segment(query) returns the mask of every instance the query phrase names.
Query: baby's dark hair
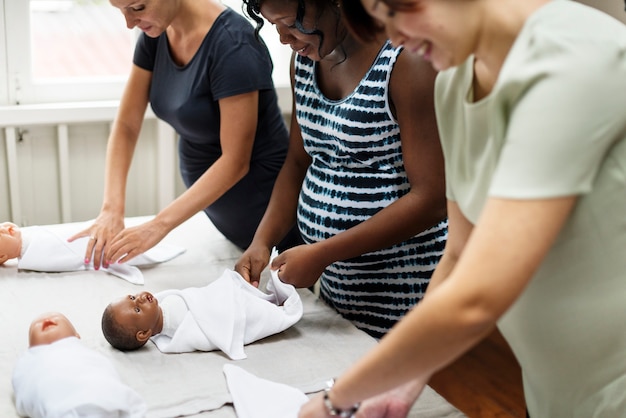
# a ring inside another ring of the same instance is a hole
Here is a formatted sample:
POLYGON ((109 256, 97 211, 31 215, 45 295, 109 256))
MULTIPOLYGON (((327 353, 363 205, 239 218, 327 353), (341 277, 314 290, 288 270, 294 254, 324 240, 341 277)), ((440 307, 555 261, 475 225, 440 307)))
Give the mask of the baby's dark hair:
POLYGON ((113 347, 121 351, 130 351, 138 349, 145 345, 145 340, 144 342, 137 340, 135 331, 127 329, 120 325, 116 319, 114 314, 113 305, 109 304, 105 309, 102 316, 101 326, 104 337, 113 347))

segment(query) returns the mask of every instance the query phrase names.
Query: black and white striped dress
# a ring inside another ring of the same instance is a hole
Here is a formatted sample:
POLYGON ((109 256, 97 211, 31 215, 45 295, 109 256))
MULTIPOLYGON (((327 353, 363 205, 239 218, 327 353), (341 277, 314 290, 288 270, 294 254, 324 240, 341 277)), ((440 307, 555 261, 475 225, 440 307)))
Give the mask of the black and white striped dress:
MULTIPOLYGON (((307 172, 299 198, 298 213, 298 225, 305 241, 311 243, 323 240, 344 231, 369 218, 408 192, 410 185, 402 160, 399 126, 392 115, 388 100, 388 84, 392 68, 400 51, 387 43, 381 50, 372 67, 352 94, 339 101, 328 100, 319 90, 315 76, 315 61, 297 55, 295 73, 296 114, 301 128, 305 149, 312 158, 312 163, 307 172)), ((321 276, 321 297, 342 315, 374 337, 380 338, 414 305, 422 298, 432 273, 443 251, 447 234, 447 220, 398 245, 330 265, 321 276)))

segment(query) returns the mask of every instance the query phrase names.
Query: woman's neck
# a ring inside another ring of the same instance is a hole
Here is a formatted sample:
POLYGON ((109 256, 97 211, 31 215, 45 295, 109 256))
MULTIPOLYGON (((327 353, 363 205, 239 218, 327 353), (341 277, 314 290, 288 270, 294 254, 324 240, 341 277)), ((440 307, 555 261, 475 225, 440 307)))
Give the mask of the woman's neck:
POLYGON ((538 9, 551 0, 526 0, 522 1, 510 0, 488 0, 482 3, 485 5, 478 45, 474 54, 475 58, 474 67, 474 92, 475 100, 479 100, 490 93, 498 78, 502 66, 514 43, 529 17, 538 9))
POLYGON ((202 33, 206 34, 217 18, 226 8, 222 3, 216 0, 181 0, 178 14, 167 29, 168 38, 183 39, 202 33))
POLYGON ((179 12, 166 31, 171 55, 176 64, 183 66, 190 62, 195 55, 203 41, 218 17, 226 8, 224 5, 216 0, 181 0, 179 12))

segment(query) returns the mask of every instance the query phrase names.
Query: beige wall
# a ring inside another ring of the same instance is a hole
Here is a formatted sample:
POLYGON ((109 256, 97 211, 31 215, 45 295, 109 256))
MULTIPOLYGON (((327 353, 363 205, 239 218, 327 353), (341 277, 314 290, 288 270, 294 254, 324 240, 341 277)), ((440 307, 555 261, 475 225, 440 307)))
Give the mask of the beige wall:
POLYGON ((615 17, 621 21, 626 24, 626 14, 624 2, 623 0, 577 0, 578 2, 594 7, 607 13, 615 17))

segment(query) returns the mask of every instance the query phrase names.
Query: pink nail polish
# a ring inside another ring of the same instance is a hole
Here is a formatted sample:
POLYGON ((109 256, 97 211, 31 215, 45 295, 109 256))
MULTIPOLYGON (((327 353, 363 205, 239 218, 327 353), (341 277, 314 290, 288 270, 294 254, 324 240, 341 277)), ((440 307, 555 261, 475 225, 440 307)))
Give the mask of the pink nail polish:
POLYGON ((89 258, 85 258, 84 260, 84 264, 88 264, 90 263, 90 259, 89 258))

